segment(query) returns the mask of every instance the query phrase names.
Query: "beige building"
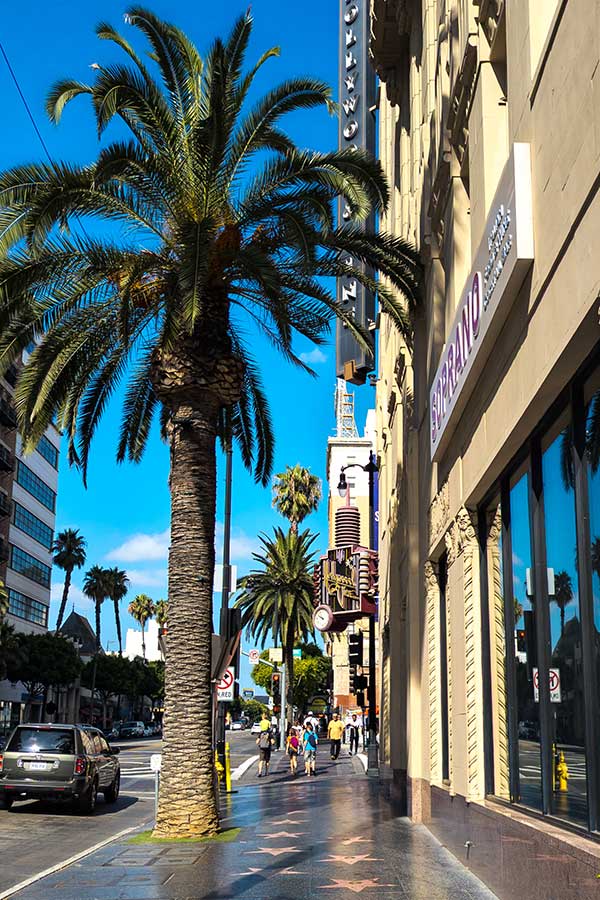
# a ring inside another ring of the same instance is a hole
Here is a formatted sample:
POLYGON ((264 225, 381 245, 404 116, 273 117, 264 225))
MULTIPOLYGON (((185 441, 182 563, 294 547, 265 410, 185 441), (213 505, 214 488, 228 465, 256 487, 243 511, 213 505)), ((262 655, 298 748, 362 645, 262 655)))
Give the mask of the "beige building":
POLYGON ((598 318, 600 283, 600 4, 587 0, 372 0, 372 55, 381 82, 379 152, 394 192, 385 227, 417 244, 424 263, 424 305, 415 325, 414 349, 404 346, 384 315, 380 321, 377 422, 380 486, 381 773, 415 819, 424 821, 460 859, 475 870, 500 897, 579 898, 596 896, 600 852, 593 838, 600 826, 600 333, 598 318))

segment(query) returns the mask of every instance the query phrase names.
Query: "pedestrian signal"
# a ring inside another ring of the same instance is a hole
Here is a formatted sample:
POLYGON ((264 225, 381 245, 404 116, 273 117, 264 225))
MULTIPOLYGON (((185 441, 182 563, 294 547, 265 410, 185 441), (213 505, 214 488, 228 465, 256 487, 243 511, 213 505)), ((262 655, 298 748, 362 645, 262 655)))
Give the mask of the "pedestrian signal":
POLYGON ((361 631, 357 633, 348 635, 349 659, 350 665, 363 665, 363 636, 361 631))

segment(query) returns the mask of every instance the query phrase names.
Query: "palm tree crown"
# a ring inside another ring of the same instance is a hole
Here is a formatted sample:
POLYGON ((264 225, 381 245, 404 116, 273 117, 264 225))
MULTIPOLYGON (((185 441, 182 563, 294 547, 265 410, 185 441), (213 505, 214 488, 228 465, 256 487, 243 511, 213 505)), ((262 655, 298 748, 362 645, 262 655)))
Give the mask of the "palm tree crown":
POLYGON ((284 472, 279 473, 274 476, 273 494, 273 506, 286 518, 290 521, 291 530, 296 532, 299 524, 312 512, 316 510, 321 499, 322 495, 321 483, 317 476, 313 475, 308 468, 296 464, 295 466, 287 466, 284 472))
POLYGON ((242 628, 248 627, 252 636, 263 643, 273 634, 277 642, 280 634, 283 646, 287 673, 288 697, 288 717, 291 721, 291 707, 293 700, 293 650, 296 643, 307 640, 314 633, 312 620, 314 588, 313 579, 314 555, 310 550, 317 537, 308 530, 299 534, 291 531, 287 533, 275 527, 273 539, 261 534, 262 553, 253 554, 254 560, 262 566, 240 580, 241 593, 234 604, 242 610, 242 628))
POLYGON ((322 344, 337 316, 367 349, 371 339, 355 320, 350 303, 338 303, 322 277, 343 275, 377 291, 381 306, 411 342, 411 314, 419 298, 420 272, 415 251, 402 239, 372 234, 363 226, 370 213, 384 212, 390 195, 381 165, 364 151, 351 149, 322 153, 298 148, 281 128, 285 114, 317 108, 333 111, 330 87, 312 78, 291 78, 251 104, 255 74, 278 49, 268 50, 248 72, 243 67, 252 27, 250 12, 238 19, 227 40, 216 39, 203 60, 187 35, 144 8, 132 7, 125 19, 150 46, 149 61, 109 24, 98 25, 98 37, 114 42, 125 57, 125 63, 94 64, 94 84, 64 79, 48 94, 47 109, 51 120, 58 123, 67 104, 80 95, 90 99, 100 138, 114 120, 120 124, 122 138, 102 145, 96 160, 85 166, 63 163, 21 165, 0 175, 0 375, 32 340, 36 346, 20 373, 15 395, 25 449, 35 447, 54 415, 66 438, 68 458, 86 474, 91 441, 109 400, 121 385, 124 403, 116 458, 140 460, 157 411, 170 446, 171 534, 163 764, 155 835, 184 837, 216 832, 219 816, 213 786, 211 666, 212 598, 216 504, 216 439, 228 414, 244 463, 264 485, 272 472, 273 438, 269 411, 253 350, 258 336, 274 344, 289 362, 310 371, 293 350, 297 334, 322 344), (336 225, 335 208, 341 196, 353 214, 352 223, 336 225))
POLYGON ((144 661, 146 657, 145 636, 145 628, 146 622, 155 614, 155 606, 153 600, 147 595, 142 593, 137 595, 129 605, 128 610, 131 616, 140 624, 142 633, 142 654, 144 661))
POLYGON ((83 586, 83 593, 94 601, 95 607, 96 641, 96 651, 99 652, 101 648, 101 624, 100 615, 102 603, 110 596, 110 587, 108 575, 109 570, 98 565, 93 565, 85 574, 83 586))
POLYGON ((61 601, 56 624, 56 631, 59 631, 64 618, 72 576, 73 568, 80 568, 85 564, 87 543, 84 537, 79 533, 79 529, 67 528, 57 534, 52 547, 53 563, 65 571, 65 577, 61 601))
POLYGON ((126 571, 122 570, 117 567, 106 569, 106 581, 108 592, 108 598, 113 600, 118 643, 119 647, 119 655, 122 656, 122 639, 119 604, 121 600, 125 597, 128 591, 129 581, 126 571))

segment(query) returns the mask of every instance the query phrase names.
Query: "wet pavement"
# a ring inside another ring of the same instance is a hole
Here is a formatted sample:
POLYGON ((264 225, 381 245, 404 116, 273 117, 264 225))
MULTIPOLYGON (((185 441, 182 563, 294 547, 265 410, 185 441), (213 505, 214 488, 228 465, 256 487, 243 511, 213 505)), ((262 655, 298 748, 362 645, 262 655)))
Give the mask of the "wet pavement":
POLYGON ((307 900, 313 898, 344 900, 358 896, 367 900, 492 900, 494 896, 421 826, 413 825, 382 798, 380 789, 365 776, 360 761, 345 754, 333 763, 323 749, 318 756, 316 778, 289 775, 286 756, 275 753, 270 776, 238 787, 237 793, 223 797, 223 827, 240 827, 240 834, 233 842, 163 845, 133 845, 119 840, 75 864, 15 894, 22 900, 186 900, 191 897, 206 900, 307 900))

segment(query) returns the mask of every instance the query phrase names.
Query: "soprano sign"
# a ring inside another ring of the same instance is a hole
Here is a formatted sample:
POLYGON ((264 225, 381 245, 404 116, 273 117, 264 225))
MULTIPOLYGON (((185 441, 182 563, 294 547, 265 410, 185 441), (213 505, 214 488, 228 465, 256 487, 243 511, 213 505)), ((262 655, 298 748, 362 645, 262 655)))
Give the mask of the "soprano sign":
POLYGON ((432 461, 438 459, 443 452, 472 391, 533 259, 533 239, 530 148, 528 144, 514 144, 496 193, 486 225, 485 236, 476 254, 473 268, 462 294, 430 392, 430 440, 432 461))

